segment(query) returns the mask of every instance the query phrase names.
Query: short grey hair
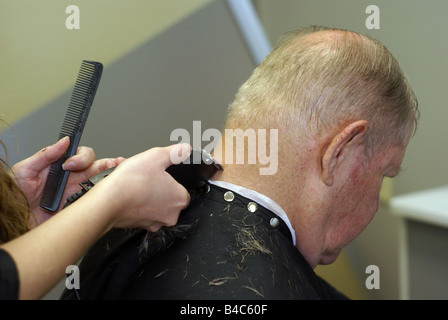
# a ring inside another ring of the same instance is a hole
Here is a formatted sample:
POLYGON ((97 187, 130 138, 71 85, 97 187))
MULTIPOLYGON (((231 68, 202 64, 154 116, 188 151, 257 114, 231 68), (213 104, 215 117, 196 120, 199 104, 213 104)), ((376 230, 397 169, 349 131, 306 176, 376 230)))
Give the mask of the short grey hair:
POLYGON ((324 130, 331 130, 336 126, 342 126, 356 120, 367 120, 370 128, 366 134, 367 145, 403 145, 416 125, 419 115, 417 98, 410 84, 397 61, 390 52, 381 42, 366 35, 342 29, 335 29, 319 26, 312 26, 307 28, 287 33, 281 38, 276 46, 240 88, 228 111, 226 127, 252 127, 256 121, 258 126, 286 128, 295 139, 308 139, 324 130))

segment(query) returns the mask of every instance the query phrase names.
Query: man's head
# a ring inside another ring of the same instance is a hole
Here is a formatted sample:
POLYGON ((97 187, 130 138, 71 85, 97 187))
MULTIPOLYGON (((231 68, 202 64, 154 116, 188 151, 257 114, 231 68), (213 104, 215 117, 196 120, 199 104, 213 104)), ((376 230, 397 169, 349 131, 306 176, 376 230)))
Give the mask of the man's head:
POLYGON ((280 204, 287 214, 296 232, 298 248, 313 267, 318 263, 331 263, 343 247, 363 230, 378 209, 378 199, 383 177, 397 175, 407 145, 412 134, 418 117, 417 100, 411 87, 394 57, 380 42, 367 36, 348 31, 321 27, 312 27, 287 34, 255 70, 247 82, 242 85, 229 109, 226 128, 255 129, 277 128, 279 132, 278 151, 278 172, 272 176, 255 176, 253 170, 240 170, 234 166, 226 166, 221 179, 240 184, 265 194, 280 204))
POLYGON ((408 136, 409 124, 414 121, 417 110, 417 100, 411 87, 400 68, 399 64, 385 46, 378 41, 365 35, 345 30, 313 26, 308 28, 285 34, 267 57, 254 71, 250 78, 240 89, 229 109, 226 127, 237 125, 251 127, 258 123, 271 127, 274 122, 279 127, 287 127, 294 139, 307 140, 324 131, 330 131, 337 127, 359 119, 369 120, 369 143, 380 145, 387 143, 403 143, 408 136))

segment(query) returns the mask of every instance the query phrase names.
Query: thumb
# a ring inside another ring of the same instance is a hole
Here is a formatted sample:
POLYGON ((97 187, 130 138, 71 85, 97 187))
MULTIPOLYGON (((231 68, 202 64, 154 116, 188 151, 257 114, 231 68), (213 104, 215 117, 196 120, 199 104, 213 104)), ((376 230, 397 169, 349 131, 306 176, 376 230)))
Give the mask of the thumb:
POLYGON ((28 161, 27 165, 29 169, 37 171, 41 171, 60 158, 68 148, 70 142, 68 137, 64 137, 54 144, 48 147, 42 149, 26 160, 28 161))
POLYGON ((172 165, 173 164, 178 164, 182 162, 188 158, 190 156, 192 149, 190 145, 186 143, 181 143, 183 144, 176 144, 166 147, 165 148, 169 154, 169 156, 164 163, 165 169, 172 165))

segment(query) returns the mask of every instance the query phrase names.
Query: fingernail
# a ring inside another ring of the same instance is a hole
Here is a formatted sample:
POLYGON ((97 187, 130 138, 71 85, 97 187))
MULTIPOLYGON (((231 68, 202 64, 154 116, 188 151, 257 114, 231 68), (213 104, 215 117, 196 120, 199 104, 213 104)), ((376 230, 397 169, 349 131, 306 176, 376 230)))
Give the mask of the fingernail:
POLYGON ((72 161, 68 161, 70 162, 64 163, 62 165, 62 169, 68 171, 66 170, 71 170, 74 166, 74 162, 72 161))
POLYGON ((184 160, 185 160, 186 156, 190 154, 191 152, 191 147, 189 144, 185 143, 180 143, 182 144, 176 144, 170 151, 170 159, 173 164, 178 164, 184 160))
POLYGON ((190 153, 192 148, 190 144, 186 143, 182 143, 181 145, 182 151, 182 153, 187 152, 185 153, 190 153))
POLYGON ((62 138, 57 142, 61 142, 66 140, 69 139, 69 136, 66 136, 62 138))

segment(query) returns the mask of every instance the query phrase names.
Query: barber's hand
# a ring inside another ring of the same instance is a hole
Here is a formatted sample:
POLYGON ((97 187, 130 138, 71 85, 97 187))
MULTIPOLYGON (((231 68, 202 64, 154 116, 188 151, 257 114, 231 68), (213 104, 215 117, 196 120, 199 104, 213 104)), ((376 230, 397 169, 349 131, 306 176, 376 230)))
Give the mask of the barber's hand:
MULTIPOLYGON (((31 226, 33 227, 47 220, 52 214, 40 207, 39 204, 40 200, 51 164, 56 161, 64 154, 68 147, 70 142, 67 137, 60 140, 53 145, 42 149, 30 157, 14 165, 12 169, 15 175, 16 182, 23 190, 28 200, 31 210, 33 216, 30 222, 31 226)), ((103 159, 95 161, 95 154, 92 148, 85 147, 79 147, 76 154, 67 160, 63 165, 64 169, 71 170, 58 212, 65 204, 65 199, 80 189, 79 183, 83 182, 100 172, 117 165, 122 162, 125 158, 103 159)))
POLYGON ((91 193, 92 198, 108 197, 107 203, 111 211, 117 212, 112 219, 113 227, 132 228, 141 228, 151 231, 156 231, 163 226, 171 226, 177 223, 180 211, 188 206, 190 200, 190 196, 186 189, 181 185, 165 170, 175 162, 178 163, 187 159, 191 152, 191 146, 184 144, 177 144, 166 147, 160 148, 153 148, 124 160, 108 177, 104 179, 89 191, 86 196, 91 193))

